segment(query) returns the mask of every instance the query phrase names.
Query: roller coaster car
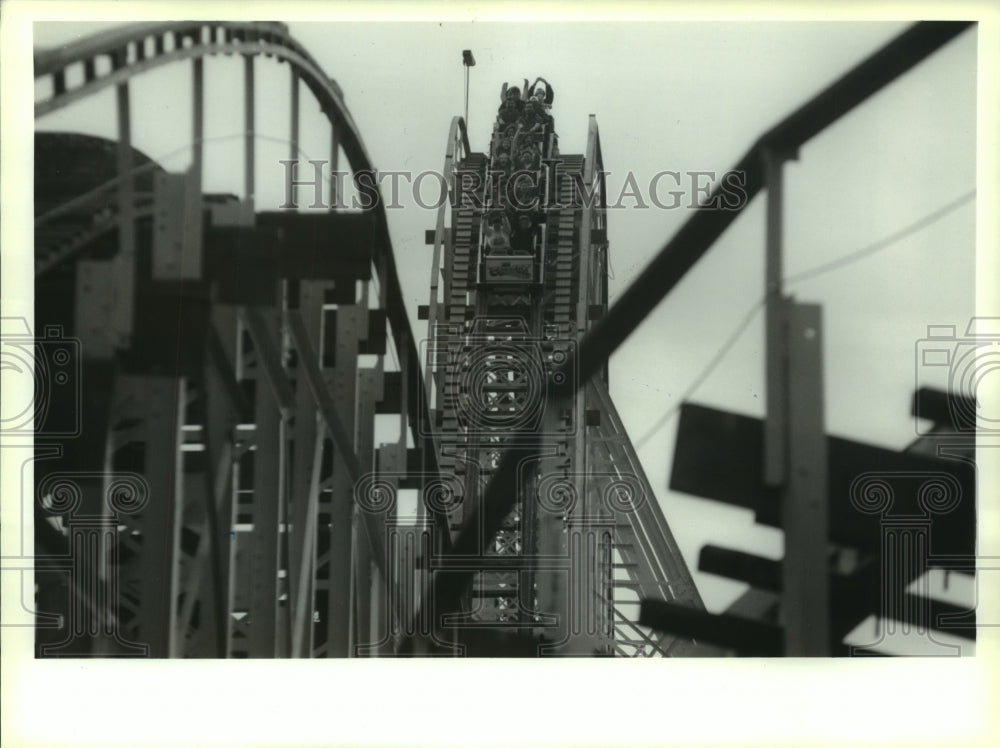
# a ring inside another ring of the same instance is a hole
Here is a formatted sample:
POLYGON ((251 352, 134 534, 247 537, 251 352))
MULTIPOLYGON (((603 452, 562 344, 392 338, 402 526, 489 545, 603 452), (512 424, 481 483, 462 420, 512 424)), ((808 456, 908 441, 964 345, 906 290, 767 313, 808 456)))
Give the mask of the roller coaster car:
POLYGON ((483 285, 521 286, 541 285, 544 265, 545 227, 544 210, 539 210, 539 197, 546 188, 542 159, 555 156, 556 142, 552 118, 547 111, 553 99, 552 87, 543 79, 539 77, 529 88, 527 78, 522 89, 504 84, 501 93, 501 103, 491 138, 489 170, 500 176, 499 204, 484 215, 481 234, 481 259, 478 270, 478 282, 483 285), (519 177, 511 183, 507 180, 525 174, 532 175, 534 180, 522 181, 519 177))
POLYGON ((514 285, 523 286, 541 283, 540 234, 529 215, 524 214, 518 215, 518 227, 512 228, 507 213, 496 211, 484 217, 482 256, 479 269, 479 283, 487 285, 514 285))

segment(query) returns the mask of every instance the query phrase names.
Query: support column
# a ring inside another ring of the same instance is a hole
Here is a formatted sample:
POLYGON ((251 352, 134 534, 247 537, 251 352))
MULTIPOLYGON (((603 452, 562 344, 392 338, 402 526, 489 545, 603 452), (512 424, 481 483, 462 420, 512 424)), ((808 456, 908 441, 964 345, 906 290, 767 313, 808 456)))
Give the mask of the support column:
POLYGON ((198 604, 200 629, 210 629, 214 657, 228 657, 229 600, 232 587, 231 570, 234 447, 233 434, 240 417, 236 403, 239 332, 235 307, 216 304, 211 313, 210 329, 207 333, 207 352, 203 375, 202 410, 205 457, 204 489, 205 503, 205 522, 199 535, 196 563, 181 615, 182 625, 187 625, 194 613, 194 606, 198 604))
POLYGON ((827 470, 827 443, 824 427, 822 361, 821 308, 817 305, 793 304, 788 309, 788 416, 788 482, 782 505, 785 546, 783 564, 783 592, 785 623, 785 655, 790 656, 830 656, 831 648, 828 541, 827 470))
MULTIPOLYGON (((339 447, 334 449, 332 487, 330 510, 330 564, 327 614, 328 655, 332 657, 347 657, 350 651, 351 580, 353 501, 354 482, 348 464, 348 459, 339 447)), ((334 368, 327 380, 336 411, 339 415, 349 439, 351 449, 356 448, 355 429, 355 413, 357 394, 357 380, 358 335, 360 327, 360 309, 353 305, 339 305, 334 313, 328 313, 336 327, 335 359, 334 368)))
POLYGON ((300 112, 299 111, 299 78, 298 71, 292 66, 290 66, 291 73, 290 90, 290 127, 289 150, 289 158, 294 161, 297 161, 299 157, 299 147, 298 149, 300 112))
MULTIPOLYGON (((371 611, 375 586, 378 581, 373 573, 373 561, 363 514, 366 507, 356 506, 352 542, 355 548, 353 578, 354 589, 352 626, 353 630, 351 656, 357 656, 361 645, 367 645, 371 640, 371 611)), ((376 369, 364 369, 359 372, 359 414, 374 414, 380 387, 378 373, 376 369)), ((361 470, 364 475, 374 470, 371 458, 374 448, 374 416, 358 419, 358 453, 361 460, 361 470)))
POLYGON ((181 416, 184 403, 184 382, 173 378, 145 376, 120 376, 117 381, 112 428, 116 429, 108 495, 110 503, 127 501, 137 490, 125 481, 119 487, 114 483, 117 471, 141 474, 148 492, 147 502, 130 517, 123 513, 120 522, 126 525, 127 559, 123 559, 119 571, 121 593, 135 600, 134 639, 149 646, 150 657, 166 657, 177 650, 178 608, 176 595, 180 572, 178 567, 182 510, 181 416))
MULTIPOLYGON (((298 365, 296 371, 295 405, 296 415, 292 431, 293 443, 293 464, 289 516, 288 544, 289 606, 292 645, 290 656, 295 657, 310 656, 313 646, 314 577, 316 560, 316 519, 319 489, 318 472, 322 455, 322 443, 325 438, 325 430, 318 427, 317 408, 302 366, 298 365)), ((302 280, 299 287, 299 311, 303 320, 306 340, 313 350, 319 350, 324 286, 323 282, 302 280)))
POLYGON ((339 165, 339 140, 336 126, 331 122, 330 164, 329 162, 330 176, 330 191, 329 204, 331 209, 335 210, 340 207, 340 202, 342 198, 339 188, 339 182, 335 174, 339 165))
POLYGON ((782 288, 783 262, 783 157, 768 149, 763 156, 767 197, 765 272, 766 404, 764 467, 764 483, 773 487, 785 486, 787 477, 787 442, 785 438, 787 426, 787 351, 785 345, 785 301, 782 288))
POLYGON ((233 607, 232 635, 230 643, 234 657, 276 657, 277 651, 278 579, 281 511, 285 498, 286 449, 286 407, 281 398, 283 388, 275 387, 265 373, 265 360, 278 359, 271 367, 279 369, 272 375, 283 376, 280 359, 277 311, 270 309, 260 314, 261 329, 251 326, 257 353, 254 420, 255 424, 251 495, 248 502, 241 499, 247 494, 240 491, 241 500, 236 506, 235 567, 239 571, 233 607), (253 529, 242 529, 249 524, 253 529))
POLYGON ((247 54, 244 59, 244 193, 245 209, 251 217, 254 213, 255 199, 255 91, 254 58, 247 54))
MULTIPOLYGON (((118 348, 129 348, 133 329, 135 280, 135 245, 133 169, 131 137, 129 84, 127 80, 116 86, 118 141, 116 150, 118 179, 119 248, 114 260, 114 285, 115 313, 112 318, 113 338, 118 348)), ((115 57, 117 65, 125 61, 115 57)))
POLYGON ((204 124, 204 81, 203 58, 197 57, 192 60, 192 107, 193 111, 192 130, 192 168, 199 191, 203 183, 204 124))

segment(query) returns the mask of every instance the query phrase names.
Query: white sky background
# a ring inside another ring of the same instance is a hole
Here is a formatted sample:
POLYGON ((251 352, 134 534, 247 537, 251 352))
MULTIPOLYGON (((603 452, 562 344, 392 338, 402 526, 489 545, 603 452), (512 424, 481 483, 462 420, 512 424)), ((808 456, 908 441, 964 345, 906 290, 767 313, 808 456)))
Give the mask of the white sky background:
MULTIPOLYGON (((420 663, 323 663, 322 671, 303 663, 32 663, 10 679, 12 638, 31 640, 8 628, 4 632, 5 729, 42 737, 44 745, 229 744, 313 745, 510 744, 512 738, 564 745, 709 744, 763 740, 762 744, 890 740, 961 744, 985 737, 987 666, 974 662, 853 662, 737 661, 646 663, 420 663), (515 682, 519 699, 541 707, 519 717, 519 728, 490 716, 515 682), (103 720, 86 694, 99 694, 111 718, 103 720)), ((483 149, 502 82, 543 75, 555 86, 554 116, 563 153, 583 152, 589 112, 597 114, 612 197, 630 169, 642 184, 658 170, 725 171, 768 127, 909 25, 905 23, 581 23, 357 25, 294 22, 290 30, 340 85, 374 163, 381 169, 441 169, 449 119, 463 110, 462 48, 476 54, 470 102, 472 148, 483 149)), ((967 32, 811 142, 786 172, 788 274, 818 266, 894 233, 975 188, 976 31, 967 32)), ((823 303, 827 431, 839 435, 900 449, 915 437, 908 404, 914 385, 914 346, 930 324, 955 324, 961 333, 974 309, 974 208, 972 203, 870 258, 791 288, 802 301, 823 303)), ((760 197, 611 360, 612 394, 633 439, 639 439, 677 400, 763 292, 763 201, 760 197)), ((742 587, 696 572, 696 553, 706 541, 781 556, 780 534, 755 527, 749 514, 666 491, 676 421, 669 422, 639 453, 710 610, 723 609, 742 587)), ((189 67, 182 65, 147 74, 132 84, 133 138, 142 150, 173 170, 185 169, 190 141, 189 67)), ((238 59, 208 59, 207 65, 208 191, 241 192, 242 66, 238 59)), ((757 416, 763 415, 763 320, 756 319, 692 400, 757 416)), ((687 210, 610 211, 612 301, 686 218, 687 210)), ((416 333, 416 306, 427 301, 431 249, 422 243, 434 213, 410 209, 389 212, 394 246, 416 333)), ((264 59, 257 64, 259 134, 280 140, 287 137, 288 68, 264 59)), ((70 129, 114 138, 112 91, 38 122, 39 129, 70 129)), ((282 199, 281 159, 288 145, 258 142, 258 210, 275 209, 282 199)), ((312 158, 326 158, 326 129, 303 89, 302 147, 312 158)), ((108 25, 36 28, 36 43, 55 44, 108 25)), ((281 18, 283 8, 262 4, 258 18, 281 18)), ((4 270, 10 282, 10 249, 5 245, 4 270)), ((10 138, 10 109, 4 113, 4 138, 10 138)), ((118 6, 103 6, 101 18, 113 17, 118 6)))
MULTIPOLYGON (((626 23, 374 23, 359 24, 291 23, 291 32, 338 83, 378 170, 441 170, 450 118, 464 110, 464 75, 460 50, 473 49, 469 109, 472 150, 486 150, 502 82, 544 76, 555 88, 553 112, 563 154, 585 151, 588 113, 597 115, 612 205, 631 170, 643 192, 657 171, 725 173, 761 133, 909 25, 905 23, 630 22, 626 23)), ((813 140, 786 169, 786 276, 817 267, 893 234, 975 188, 976 107, 976 29, 971 29, 813 140)), ((914 346, 930 324, 955 324, 961 334, 974 310, 974 200, 939 221, 866 259, 788 288, 799 300, 823 304, 827 432, 900 449, 916 436, 909 405, 915 382, 914 346)), ((763 293, 764 204, 762 195, 613 357, 611 394, 634 441, 641 439, 683 395, 763 293)), ((781 532, 754 525, 752 513, 666 491, 677 420, 673 418, 642 445, 639 455, 710 611, 721 611, 746 587, 697 570, 697 553, 709 541, 781 557, 781 532)), ((132 81, 133 144, 171 170, 187 167, 190 142, 190 65, 173 65, 132 81)), ((242 193, 242 59, 209 57, 206 63, 206 191, 242 193)), ((689 205, 698 198, 685 175, 681 208, 639 208, 630 196, 608 215, 612 302, 690 214, 689 205)), ((289 67, 257 59, 257 210, 275 210, 284 200, 284 159, 289 158, 289 67)), ((692 399, 713 406, 763 417, 763 313, 758 315, 692 399)), ((415 335, 422 337, 427 325, 416 320, 416 306, 427 303, 431 257, 423 232, 435 223, 435 213, 416 204, 403 184, 399 210, 389 210, 392 240, 415 335)), ((111 89, 37 121, 38 129, 68 129, 115 137, 111 89)), ((328 129, 306 88, 302 87, 302 179, 312 175, 305 158, 328 159, 328 129)), ((34 36, 39 47, 65 43, 107 24, 38 24, 34 36)), ((660 183, 660 201, 669 205, 674 186, 668 177, 660 183)), ((425 181, 424 201, 433 203, 437 182, 425 181)), ((312 191, 302 190, 298 202, 308 206, 312 191)), ((934 371, 928 383, 946 385, 934 371)))

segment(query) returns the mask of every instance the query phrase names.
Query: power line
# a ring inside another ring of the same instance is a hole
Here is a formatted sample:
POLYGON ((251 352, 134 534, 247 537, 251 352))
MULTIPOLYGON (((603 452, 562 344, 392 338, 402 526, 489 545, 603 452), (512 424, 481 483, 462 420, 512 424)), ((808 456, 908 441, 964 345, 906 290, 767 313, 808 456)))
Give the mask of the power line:
POLYGON ((747 312, 737 327, 708 363, 680 397, 677 404, 668 410, 635 444, 636 451, 640 448, 664 425, 674 416, 681 406, 703 383, 719 364, 731 347, 739 338, 764 304, 764 298, 762 298, 747 312))
MULTIPOLYGON (((931 225, 976 197, 976 190, 972 190, 893 234, 835 260, 805 271, 786 277, 782 283, 789 285, 834 271, 860 260, 892 245, 904 238, 931 225)), ((748 311, 731 334, 681 396, 676 405, 672 407, 641 437, 634 443, 637 451, 678 412, 681 406, 708 378, 749 325, 766 300, 766 294, 748 311)))
POLYGON ((914 233, 931 225, 971 200, 976 196, 976 190, 972 190, 915 222, 893 234, 847 255, 815 268, 795 274, 784 279, 787 284, 796 283, 809 278, 821 275, 852 263, 889 246, 914 233))

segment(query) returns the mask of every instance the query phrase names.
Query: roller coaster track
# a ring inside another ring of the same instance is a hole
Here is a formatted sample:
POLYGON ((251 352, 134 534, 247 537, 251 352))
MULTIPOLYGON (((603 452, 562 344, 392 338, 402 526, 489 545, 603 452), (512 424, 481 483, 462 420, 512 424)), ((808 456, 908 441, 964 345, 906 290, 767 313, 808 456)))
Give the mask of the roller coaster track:
MULTIPOLYGON (((61 48, 37 51, 34 56, 34 78, 51 82, 51 91, 35 101, 35 119, 58 110, 111 86, 121 84, 143 73, 174 62, 220 55, 264 56, 288 63, 313 94, 332 127, 353 171, 374 169, 358 129, 345 104, 342 91, 335 81, 326 75, 308 51, 292 38, 285 24, 231 21, 186 21, 131 24, 96 34, 61 48), (67 86, 73 68, 82 69, 82 83, 74 87, 67 86)), ((381 202, 375 207, 379 231, 386 240, 375 245, 387 248, 373 257, 376 268, 385 275, 387 308, 394 330, 409 330, 397 269, 389 241, 384 206, 381 202)), ((125 177, 120 175, 118 179, 95 190, 93 195, 83 195, 50 214, 36 218, 36 224, 93 201, 100 204, 99 213, 106 215, 107 201, 99 199, 106 189, 112 189, 125 177)), ((411 335, 400 335, 395 342, 410 353, 408 357, 415 374, 412 396, 419 391, 418 355, 411 335)), ((70 255, 77 247, 97 235, 94 231, 73 241, 72 248, 61 247, 59 257, 70 255)), ((120 219, 114 216, 101 223, 100 232, 110 229, 120 219)), ((55 259, 43 261, 41 270, 49 268, 55 259)), ((140 167, 131 174, 136 177, 146 167, 140 167)))
MULTIPOLYGON (((498 455, 513 442, 500 431, 482 430, 469 417, 469 403, 483 396, 477 386, 492 386, 469 375, 495 345, 517 346, 521 333, 504 332, 503 319, 520 317, 527 338, 539 341, 543 360, 550 360, 560 341, 571 341, 588 329, 593 312, 607 309, 607 273, 602 159, 596 121, 591 118, 586 155, 551 154, 562 177, 554 187, 557 205, 546 212, 543 231, 543 281, 538 288, 491 284, 481 268, 486 268, 480 226, 484 220, 489 157, 470 152, 463 120, 455 117, 449 131, 444 162, 454 203, 440 206, 435 229, 430 302, 426 310, 430 338, 425 377, 442 477, 454 479, 453 506, 447 510, 450 539, 460 544, 467 555, 442 569, 464 564, 465 589, 459 612, 439 618, 449 632, 434 639, 468 643, 471 631, 484 627, 514 635, 532 626, 550 654, 591 652, 631 657, 690 653, 691 640, 653 633, 637 624, 641 598, 663 599, 704 610, 702 602, 608 392, 605 372, 580 389, 567 421, 537 444, 536 491, 518 481, 517 498, 496 524, 480 525, 489 485, 498 466, 498 455), (560 496, 575 495, 577 504, 548 517, 560 496), (575 199, 578 184, 594 190, 597 201, 575 199), (630 495, 616 499, 615 491, 625 491, 630 495), (484 565, 474 569, 476 554, 484 565)), ((507 389, 529 386, 515 365, 507 389)), ((437 603, 432 570, 424 599, 429 606, 437 603)), ((434 557, 422 565, 433 570, 434 557)))
MULTIPOLYGON (((326 75, 312 56, 290 36, 286 24, 230 21, 200 21, 133 24, 99 33, 62 48, 37 51, 34 56, 34 76, 36 80, 49 80, 51 90, 35 101, 35 119, 58 110, 111 86, 122 84, 143 73, 171 63, 221 55, 265 56, 288 63, 313 94, 334 130, 353 172, 374 168, 358 129, 345 104, 340 86, 326 75), (74 87, 66 85, 74 68, 82 72, 82 82, 74 87)), ((400 330, 408 327, 395 263, 391 250, 375 256, 376 267, 385 274, 388 285, 389 314, 400 330)), ((376 208, 379 229, 388 241, 388 231, 382 202, 376 208)), ((408 340, 396 340, 397 344, 407 345, 412 354, 410 361, 418 361, 412 337, 408 340)), ((391 247, 387 240, 382 246, 391 247)))
MULTIPOLYGON (((382 202, 372 208, 371 260, 378 283, 378 299, 362 304, 339 296, 336 323, 323 305, 334 284, 319 279, 298 281, 299 309, 289 309, 279 294, 280 309, 218 305, 210 313, 206 368, 195 376, 116 372, 108 417, 105 433, 90 436, 108 444, 118 463, 138 447, 146 455, 143 476, 157 492, 158 503, 120 525, 131 533, 121 538, 120 597, 109 602, 123 614, 90 606, 88 615, 114 622, 114 642, 92 643, 70 640, 55 647, 109 653, 133 641, 157 656, 347 656, 361 646, 379 652, 378 638, 390 636, 400 614, 393 606, 402 577, 384 544, 385 508, 360 508, 348 496, 373 470, 394 471, 393 485, 427 481, 437 475, 436 451, 416 438, 417 467, 408 458, 405 430, 427 422, 421 372, 392 250, 382 202), (401 443, 377 446, 373 427, 376 409, 401 413, 401 443), (255 540, 227 553, 220 541, 221 532, 243 523, 255 540), (331 375, 321 334, 324 325, 338 324, 337 370, 331 375), (204 479, 195 481, 182 447, 187 442, 205 451, 204 479), (378 335, 391 335, 401 372, 386 372, 378 335), (376 368, 360 368, 356 352, 367 347, 378 354, 376 368), (251 453, 260 464, 238 481, 234 468, 251 453), (239 390, 237 375, 258 386, 250 404, 239 390), (163 481, 170 475, 184 476, 172 495, 163 481), (285 455, 280 444, 294 442, 301 448, 285 455), (252 426, 240 415, 249 405, 254 413, 252 426), (254 503, 238 507, 236 490, 254 503), (390 327, 381 333, 377 323, 380 312, 390 327), (360 401, 359 419, 346 412, 360 401), (297 363, 288 364, 288 352, 297 353, 297 363)), ((36 120, 111 87, 118 92, 118 176, 70 196, 36 215, 36 279, 43 298, 55 267, 75 267, 78 285, 104 290, 114 319, 131 319, 132 293, 107 293, 104 281, 132 275, 136 222, 152 215, 156 196, 137 189, 137 179, 161 168, 131 150, 128 86, 144 73, 166 65, 191 61, 195 120, 192 149, 200 186, 204 58, 237 55, 245 60, 248 118, 253 118, 253 58, 287 62, 293 74, 292 153, 296 158, 298 84, 306 84, 332 128, 333 161, 341 148, 353 172, 374 168, 339 87, 281 23, 191 21, 127 25, 97 34, 61 48, 35 51, 36 120), (88 247, 117 233, 120 247, 108 276, 85 276, 103 263, 89 260, 88 247)), ((253 125, 246 134, 247 196, 253 195, 253 125)), ((98 347, 85 345, 85 355, 97 356, 98 347)))

